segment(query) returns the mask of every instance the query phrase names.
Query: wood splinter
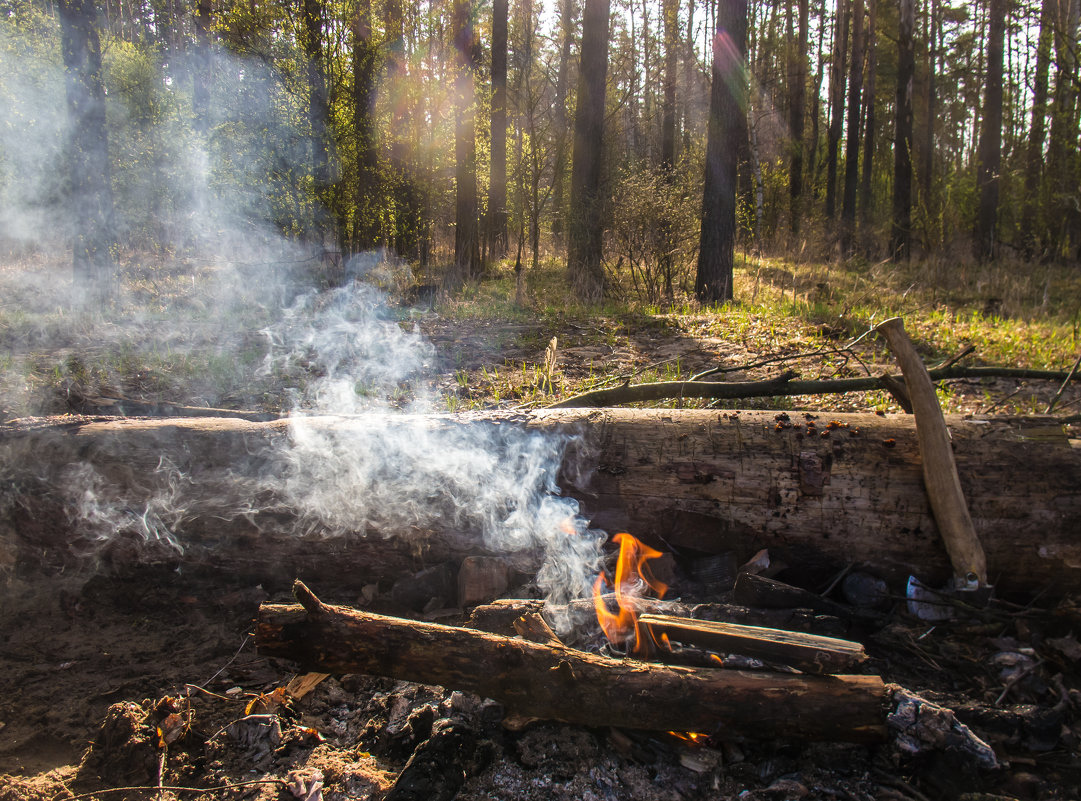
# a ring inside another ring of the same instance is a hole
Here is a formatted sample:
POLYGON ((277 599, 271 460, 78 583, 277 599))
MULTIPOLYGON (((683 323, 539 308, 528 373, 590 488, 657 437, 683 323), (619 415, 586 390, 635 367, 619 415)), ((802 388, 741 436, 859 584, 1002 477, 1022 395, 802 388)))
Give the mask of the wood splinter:
POLYGON ((757 738, 790 738, 860 742, 881 741, 885 735, 885 686, 878 676, 848 675, 825 676, 671 666, 610 657, 478 631, 378 615, 322 603, 299 581, 294 592, 304 604, 261 604, 255 640, 260 654, 293 660, 306 668, 337 673, 359 672, 474 692, 503 703, 511 714, 592 726, 609 726, 666 731, 727 732, 757 738))

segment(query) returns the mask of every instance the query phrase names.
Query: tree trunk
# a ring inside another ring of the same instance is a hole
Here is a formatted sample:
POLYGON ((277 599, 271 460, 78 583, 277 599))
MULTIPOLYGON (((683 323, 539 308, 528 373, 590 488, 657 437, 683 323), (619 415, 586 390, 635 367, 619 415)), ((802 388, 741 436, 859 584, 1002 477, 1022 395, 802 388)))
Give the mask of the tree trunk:
POLYGON ((853 0, 852 39, 851 63, 849 67, 845 178, 841 222, 841 248, 844 255, 851 255, 855 230, 857 196, 859 173, 861 95, 864 67, 864 9, 863 0, 853 0))
MULTIPOLYGON (((788 67, 790 104, 789 129, 791 140, 791 154, 789 178, 790 213, 790 231, 798 236, 802 213, 805 99, 806 95, 809 21, 809 0, 798 0, 798 39, 791 41, 793 31, 789 30, 789 63, 788 67)), ((791 6, 788 13, 790 30, 792 12, 791 6)))
POLYGON ((1036 232, 1036 227, 1040 205, 1040 186, 1044 171, 1044 147, 1046 135, 1046 119, 1048 111, 1049 78, 1055 17, 1056 0, 1043 0, 1041 5, 1040 24, 1037 46, 1031 120, 1027 146, 1023 196, 1023 204, 1020 231, 1021 243, 1026 257, 1031 258, 1039 251, 1039 237, 1036 232))
POLYGON ((327 247, 330 233, 328 211, 331 206, 330 154, 331 148, 329 125, 329 101, 323 45, 325 24, 323 3, 316 0, 302 0, 302 32, 301 41, 306 59, 306 70, 308 81, 308 119, 310 131, 310 151, 314 193, 313 204, 313 222, 315 239, 320 247, 327 247))
POLYGON ((586 303, 597 303, 602 299, 604 291, 603 256, 603 199, 601 190, 610 0, 586 0, 584 15, 572 166, 571 193, 571 214, 568 224, 568 278, 578 297, 586 303))
POLYGON ((204 137, 209 130, 209 94, 211 79, 212 61, 210 39, 210 33, 212 5, 211 0, 198 0, 193 18, 195 45, 195 61, 192 71, 192 106, 195 130, 204 137))
POLYGON ((86 301, 99 301, 109 294, 113 275, 116 240, 106 119, 106 101, 102 73, 101 47, 97 23, 96 5, 86 0, 62 0, 58 4, 61 27, 61 48, 65 71, 65 87, 70 131, 68 136, 70 189, 69 199, 69 215, 73 221, 72 257, 74 282, 86 301))
POLYGON ((375 116, 376 85, 379 63, 378 49, 372 38, 372 13, 370 0, 359 0, 353 21, 353 105, 357 155, 356 207, 353 211, 355 236, 354 246, 361 251, 375 247, 379 236, 379 182, 375 116))
POLYGON ((678 667, 611 657, 473 630, 382 616, 320 602, 302 583, 294 591, 303 605, 261 605, 255 641, 261 654, 298 661, 307 669, 344 673, 365 673, 470 691, 503 703, 513 714, 578 724, 653 730, 711 732, 720 727, 747 736, 771 739, 779 737, 874 742, 885 738, 886 688, 878 676, 820 676, 678 667))
POLYGON ((553 169, 553 208, 552 232, 558 240, 564 232, 564 216, 565 212, 564 191, 569 136, 566 105, 570 76, 571 61, 577 12, 575 0, 562 0, 560 6, 561 46, 553 106, 554 135, 555 139, 555 155, 553 169))
POLYGON ((828 132, 827 160, 826 215, 831 220, 835 217, 838 149, 843 129, 844 99, 844 79, 846 68, 850 16, 848 11, 850 0, 837 0, 836 6, 834 50, 830 81, 830 124, 828 132))
POLYGON ((898 77, 895 112, 893 212, 891 246, 892 257, 896 260, 905 261, 910 257, 911 240, 912 171, 911 150, 913 122, 912 102, 914 78, 914 50, 913 41, 915 21, 915 0, 901 0, 898 45, 898 77))
POLYGON ((660 161, 662 169, 672 170, 676 160, 676 87, 678 63, 678 52, 681 40, 679 34, 679 0, 663 0, 662 9, 664 37, 665 44, 662 113, 662 131, 660 161))
POLYGON ((872 190, 875 144, 875 138, 877 133, 876 118, 876 75, 877 69, 876 0, 867 0, 867 29, 866 44, 867 58, 865 108, 865 122, 863 156, 859 205, 860 228, 867 229, 873 220, 873 197, 872 190))
POLYGON ((695 289, 697 298, 704 303, 717 303, 732 299, 736 222, 737 161, 741 139, 746 133, 746 89, 744 71, 746 52, 747 0, 722 0, 718 5, 717 28, 713 43, 712 79, 699 249, 695 289))
POLYGON ((506 157, 508 0, 494 0, 493 7, 492 56, 491 149, 488 212, 488 251, 491 259, 500 260, 507 252, 507 180, 506 157))
POLYGON ((1081 2, 1077 0, 1060 0, 1055 39, 1056 73, 1048 152, 1048 174, 1050 181, 1049 217, 1055 221, 1050 236, 1052 258, 1061 258, 1064 254, 1070 228, 1077 204, 1076 197, 1078 183, 1074 178, 1074 165, 1076 161, 1078 133, 1077 66, 1078 29, 1081 18, 1081 2))
MULTIPOLYGON (((768 547, 773 558, 793 566, 790 578, 809 587, 850 563, 863 563, 900 587, 909 574, 939 586, 953 573, 924 491, 917 436, 911 415, 840 414, 785 426, 776 413, 657 410, 563 410, 450 417, 320 418, 259 423, 236 419, 120 420, 22 423, 0 427, 0 455, 9 467, 17 502, 5 508, 0 548, 18 570, 72 568, 86 552, 116 567, 155 561, 279 582, 299 576, 358 585, 392 579, 444 561, 492 552, 475 526, 441 514, 417 518, 418 523, 382 524, 383 530, 357 531, 320 513, 316 517, 288 500, 287 477, 296 474, 302 436, 332 434, 361 466, 377 458, 364 444, 373 427, 389 437, 515 437, 518 427, 541 437, 571 436, 576 446, 564 456, 560 482, 594 528, 635 533, 656 546, 706 553, 734 552, 741 561, 768 547), (108 547, 96 538, 108 519, 108 547), (168 534, 183 551, 166 548, 168 534)), ((1071 448, 1059 424, 1043 419, 949 419, 958 473, 987 561, 990 580, 1002 593, 1081 591, 1081 484, 1081 451, 1071 448)), ((431 499, 415 499, 409 489, 414 468, 404 461, 385 467, 386 484, 377 489, 402 507, 379 512, 387 519, 420 514, 431 499)), ((502 445, 485 455, 512 470, 524 468, 502 445)), ((528 550, 510 554, 525 573, 538 569, 537 554, 528 550)))
POLYGON ((477 193, 477 163, 475 135, 476 111, 474 80, 479 46, 472 21, 472 0, 455 0, 453 8, 454 41, 457 59, 454 71, 456 183, 455 246, 455 262, 452 283, 458 283, 478 277, 483 269, 480 252, 480 232, 477 193))
POLYGON ((922 167, 920 177, 923 203, 926 209, 931 209, 934 172, 935 166, 935 144, 937 93, 937 79, 940 25, 939 0, 930 0, 927 23, 928 56, 927 65, 927 117, 924 129, 924 141, 922 167))
POLYGON ((1000 183, 1003 100, 1003 64, 1006 6, 1007 0, 989 0, 988 40, 987 47, 987 70, 985 88, 983 121, 977 158, 977 178, 978 206, 974 237, 974 254, 979 261, 988 261, 994 257, 996 249, 996 236, 1000 183))

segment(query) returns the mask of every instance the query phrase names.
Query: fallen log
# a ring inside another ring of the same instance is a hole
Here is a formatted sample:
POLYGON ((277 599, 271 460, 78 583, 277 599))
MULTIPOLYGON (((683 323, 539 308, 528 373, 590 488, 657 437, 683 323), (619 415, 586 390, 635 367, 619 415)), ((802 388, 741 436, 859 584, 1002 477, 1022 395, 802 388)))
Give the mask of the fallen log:
POLYGON ((371 614, 322 603, 299 581, 293 589, 300 605, 261 604, 256 631, 256 646, 262 655, 296 661, 306 668, 341 673, 358 672, 470 691, 500 702, 513 714, 578 724, 668 731, 727 732, 753 738, 796 738, 866 742, 884 739, 887 693, 879 676, 823 676, 676 667, 609 657, 476 631, 371 614))
MULTIPOLYGON (((304 431, 332 435, 359 463, 371 457, 362 434, 383 426, 404 436, 516 431, 567 439, 559 484, 593 526, 612 532, 625 530, 674 555, 733 552, 742 560, 763 548, 792 567, 782 578, 808 587, 849 564, 861 565, 900 586, 910 573, 937 587, 953 573, 924 491, 915 428, 911 416, 652 410, 552 410, 528 414, 492 413, 453 416, 307 419, 304 431)), ((386 591, 395 578, 441 562, 456 564, 469 555, 498 554, 474 528, 447 515, 427 523, 350 529, 336 521, 304 515, 276 489, 299 436, 295 421, 252 422, 238 419, 127 420, 63 418, 0 425, 0 461, 5 467, 0 523, 0 562, 22 571, 71 569, 77 549, 88 546, 86 528, 107 501, 133 532, 101 557, 114 566, 157 560, 285 586, 295 575, 355 588, 376 582, 386 591), (149 509, 167 530, 146 530, 149 509), (93 488, 98 506, 86 502, 93 488)), ((1081 451, 1072 448, 1059 423, 1047 418, 964 419, 947 417, 959 478, 987 558, 988 579, 1003 593, 1060 593, 1081 588, 1081 451)), ((380 476, 387 498, 399 497, 395 482, 408 479, 409 466, 389 464, 380 476)), ((512 567, 527 575, 539 565, 537 553, 512 552, 512 567)), ((403 510, 415 499, 402 495, 403 510)), ((426 488, 439 500, 439 486, 426 488)))

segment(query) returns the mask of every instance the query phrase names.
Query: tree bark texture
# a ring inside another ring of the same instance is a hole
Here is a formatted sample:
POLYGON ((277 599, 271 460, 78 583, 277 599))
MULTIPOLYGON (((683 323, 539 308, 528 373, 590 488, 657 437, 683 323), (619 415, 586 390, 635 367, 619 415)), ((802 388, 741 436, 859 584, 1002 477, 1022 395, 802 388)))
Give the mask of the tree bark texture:
POLYGON ((856 207, 859 178, 860 122, 864 65, 864 0, 853 0, 852 47, 848 81, 848 98, 844 186, 841 221, 841 251, 847 256, 852 250, 856 219, 856 207))
POLYGON ((558 66, 553 105, 553 120, 555 143, 555 153, 552 178, 553 190, 553 200, 552 232, 558 239, 564 233, 565 227, 564 223, 565 209, 564 196, 568 143, 567 98, 571 77, 571 57, 574 40, 574 31, 577 12, 575 0, 560 0, 560 30, 561 34, 560 57, 558 66))
POLYGON ((877 37, 876 33, 877 15, 877 7, 876 0, 867 0, 867 32, 865 38, 865 47, 867 55, 866 88, 864 95, 865 119, 863 142, 863 159, 861 167, 859 210, 860 228, 865 229, 871 223, 873 198, 872 187, 874 168, 875 138, 877 133, 876 110, 877 37))
POLYGON ((353 246, 360 251, 375 247, 379 235, 379 211, 377 207, 379 194, 379 172, 375 117, 376 81, 379 70, 379 51, 373 39, 371 1, 362 0, 357 5, 353 19, 353 110, 357 152, 356 207, 353 211, 354 221, 353 246))
POLYGON ((480 229, 477 193, 477 163, 475 133, 476 120, 475 75, 479 45, 473 23, 473 9, 471 0, 455 0, 453 10, 454 42, 457 58, 454 74, 455 114, 456 201, 455 228, 455 267, 453 281, 459 282, 478 277, 482 270, 480 251, 480 229))
POLYGON ((835 15, 835 27, 834 50, 830 76, 830 123, 827 135, 827 163, 826 214, 828 218, 833 219, 836 211, 836 193, 838 161, 838 150, 843 130, 843 117, 845 105, 844 81, 846 72, 850 17, 849 8, 850 0, 837 0, 835 15))
POLYGON ((904 261, 910 257, 911 243, 912 172, 911 149, 913 130, 913 112, 912 108, 915 66, 913 41, 915 20, 915 0, 901 0, 898 45, 898 70, 895 112, 893 214, 891 241, 891 253, 894 259, 904 261))
POLYGON ((747 103, 746 68, 747 0, 721 0, 718 6, 717 27, 713 42, 712 80, 701 220, 701 229, 695 288, 696 297, 703 303, 716 303, 732 299, 736 224, 736 195, 738 154, 741 150, 740 141, 747 133, 746 116, 747 103))
POLYGON ((491 148, 488 211, 488 251, 492 259, 500 259, 506 254, 508 240, 507 219, 507 188, 506 143, 507 117, 508 0, 494 0, 493 7, 492 55, 491 148))
MULTIPOLYGON (((794 234, 798 234, 802 214, 805 102, 806 95, 809 23, 809 0, 798 0, 798 39, 789 42, 789 60, 788 71, 790 90, 789 132, 791 139, 791 151, 789 181, 790 211, 790 229, 794 234)), ((788 12, 790 28, 792 11, 790 7, 788 12)))
POLYGON ((1002 122, 1003 112, 1003 72, 1006 4, 1007 0, 989 0, 987 63, 983 118, 977 157, 977 178, 978 206, 974 237, 974 252, 979 261, 988 261, 995 256, 1000 186, 1002 122))
POLYGON ((106 118, 106 105, 102 71, 102 59, 96 4, 82 0, 62 0, 58 5, 61 28, 61 48, 65 71, 65 85, 70 132, 68 137, 70 186, 68 201, 73 225, 72 255, 74 280, 90 300, 106 295, 113 272, 116 241, 106 118))
MULTIPOLYGON (((671 541, 700 553, 736 552, 743 559, 766 547, 807 582, 829 577, 844 564, 867 565, 896 583, 912 574, 932 584, 945 582, 953 573, 924 491, 917 436, 911 415, 844 414, 783 420, 774 412, 725 412, 702 410, 550 410, 528 414, 500 413, 428 417, 388 416, 382 421, 313 417, 305 425, 347 439, 377 424, 407 432, 518 427, 542 436, 572 436, 559 481, 563 493, 578 500, 583 517, 607 532, 628 531, 667 551, 671 541)), ((127 420, 78 418, 5 425, 0 430, 0 456, 8 469, 0 541, 6 559, 22 570, 71 568, 86 542, 86 525, 107 501, 120 512, 126 533, 102 559, 118 566, 154 559, 268 580, 346 577, 352 586, 389 580, 438 562, 486 552, 478 532, 449 518, 421 530, 337 532, 298 522, 298 510, 285 504, 269 479, 282 475, 298 433, 289 420, 260 423, 236 419, 127 420), (178 511, 166 521, 184 550, 155 550, 146 532, 147 498, 165 496, 178 511)), ((989 581, 1005 594, 1081 589, 1081 453, 1050 418, 969 420, 948 417, 959 478, 987 558, 989 581)), ((524 572, 536 568, 535 557, 518 552, 524 572)))
POLYGON ((1040 26, 1037 47, 1030 130, 1027 145, 1023 200, 1020 235, 1024 253, 1031 258, 1039 249, 1039 241, 1042 237, 1037 235, 1036 229, 1041 207, 1039 188, 1044 165, 1044 149, 1048 106, 1050 65, 1055 19, 1056 0, 1045 0, 1041 3, 1040 26))
POLYGON ((579 298, 588 303, 600 302, 604 292, 603 255, 603 199, 601 183, 602 171, 610 0, 586 0, 584 15, 577 103, 575 117, 570 203, 571 211, 568 222, 568 277, 579 298))
POLYGON ((308 84, 308 118, 310 130, 310 153, 315 200, 314 219, 314 232, 319 245, 325 246, 328 228, 330 201, 330 172, 331 146, 329 126, 330 109, 325 60, 323 49, 325 31, 324 8, 322 3, 317 0, 304 0, 302 6, 302 45, 305 53, 308 84))
POLYGON ((473 630, 388 617, 321 603, 302 585, 296 592, 303 605, 261 605, 255 640, 261 654, 300 662, 305 668, 337 673, 364 673, 470 691, 497 700, 515 714, 576 724, 667 731, 732 731, 755 738, 781 737, 872 742, 885 739, 886 690, 879 676, 821 676, 666 666, 633 660, 619 660, 572 649, 539 644, 473 630))

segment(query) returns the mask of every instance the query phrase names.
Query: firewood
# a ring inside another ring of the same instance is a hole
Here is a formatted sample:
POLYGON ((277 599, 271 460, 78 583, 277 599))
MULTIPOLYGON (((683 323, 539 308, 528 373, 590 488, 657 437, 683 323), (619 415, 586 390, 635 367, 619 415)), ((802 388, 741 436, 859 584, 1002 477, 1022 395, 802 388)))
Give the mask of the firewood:
POLYGON ((915 420, 925 486, 933 513, 954 570, 954 578, 957 588, 974 588, 987 585, 988 580, 986 556, 970 515, 958 474, 949 434, 935 390, 927 370, 906 333, 901 319, 894 317, 878 325, 876 330, 885 336, 904 377, 915 420))
POLYGON ((862 645, 847 640, 776 629, 648 614, 639 616, 639 623, 649 629, 658 640, 665 634, 670 640, 723 653, 735 653, 793 667, 807 673, 822 674, 840 673, 852 669, 867 659, 862 645))
POLYGON ((262 655, 292 660, 309 669, 343 673, 365 673, 459 689, 495 699, 517 715, 588 725, 669 731, 730 732, 758 738, 780 737, 868 742, 884 738, 885 688, 878 676, 822 676, 676 667, 608 657, 465 629, 372 614, 323 603, 298 581, 293 589, 300 605, 262 604, 256 630, 256 645, 262 655))

